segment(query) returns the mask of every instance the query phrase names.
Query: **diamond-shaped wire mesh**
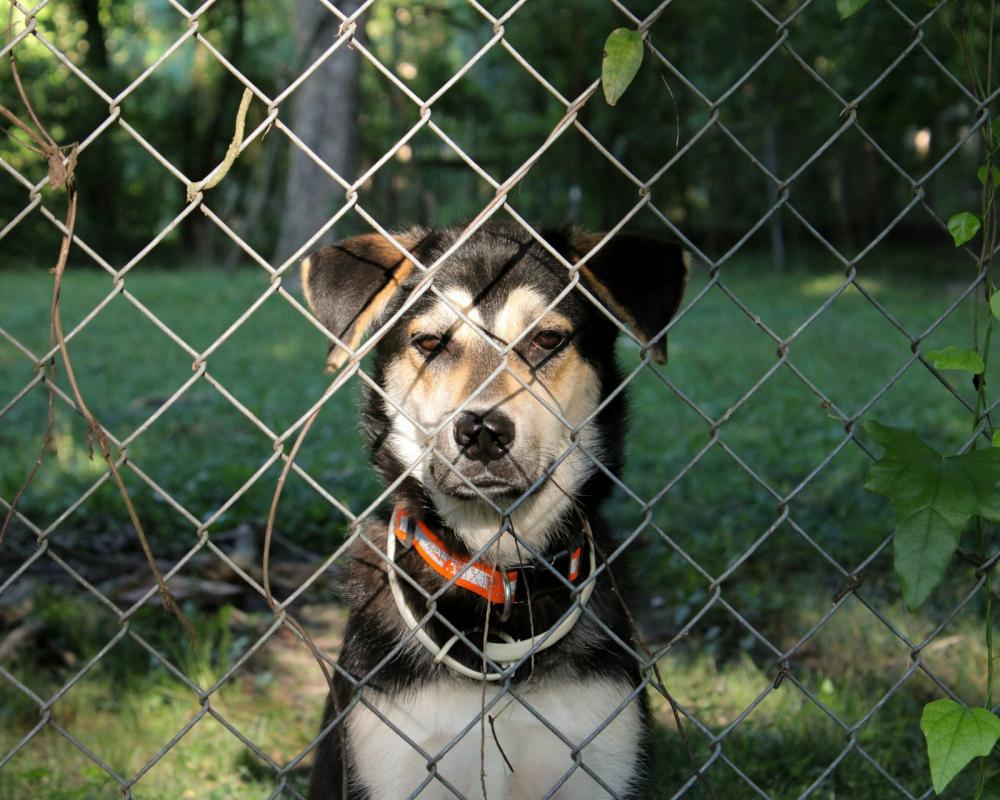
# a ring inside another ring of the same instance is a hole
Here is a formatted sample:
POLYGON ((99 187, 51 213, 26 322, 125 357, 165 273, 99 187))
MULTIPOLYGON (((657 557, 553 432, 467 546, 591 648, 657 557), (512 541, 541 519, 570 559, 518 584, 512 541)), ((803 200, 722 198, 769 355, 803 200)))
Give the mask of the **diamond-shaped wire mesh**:
MULTIPOLYGON (((641 394, 636 435, 655 442, 655 459, 644 449, 615 487, 619 537, 609 565, 625 554, 641 554, 640 586, 653 594, 639 620, 653 653, 625 644, 644 677, 640 691, 659 696, 653 666, 660 662, 669 689, 674 652, 689 641, 721 657, 742 650, 764 665, 735 709, 719 712, 710 701, 718 677, 674 689, 698 768, 712 781, 729 780, 741 797, 826 797, 843 771, 870 772, 885 797, 930 797, 930 780, 896 775, 900 757, 871 724, 896 702, 918 723, 908 692, 973 700, 961 668, 942 660, 954 622, 977 604, 984 578, 963 584, 949 603, 918 623, 900 614, 891 594, 862 581, 888 563, 891 525, 884 515, 869 524, 880 531, 876 547, 859 546, 848 528, 872 452, 857 423, 874 409, 887 421, 917 393, 920 404, 950 404, 964 423, 974 408, 969 389, 934 369, 922 352, 969 307, 985 276, 950 280, 931 318, 907 307, 906 289, 867 269, 906 219, 944 234, 947 211, 932 201, 942 171, 976 145, 989 110, 945 64, 942 13, 951 4, 884 2, 884 59, 868 73, 839 64, 802 30, 822 23, 820 3, 743 2, 725 7, 769 38, 760 50, 726 40, 698 50, 718 71, 700 84, 690 77, 694 55, 670 29, 672 0, 638 12, 630 2, 609 1, 618 23, 644 33, 646 61, 670 89, 662 103, 677 110, 676 126, 649 143, 656 165, 628 163, 625 148, 594 133, 602 113, 598 57, 586 60, 575 86, 559 85, 521 52, 518 25, 532 25, 532 3, 467 3, 476 23, 465 22, 463 59, 429 94, 421 95, 363 32, 376 2, 315 5, 336 19, 335 36, 270 95, 233 64, 203 21, 217 0, 191 8, 173 0, 158 12, 170 16, 144 68, 121 86, 100 86, 38 21, 51 2, 12 2, 18 24, 0 55, 43 50, 74 93, 102 107, 91 128, 79 133, 81 162, 114 136, 177 202, 152 238, 120 263, 103 255, 106 243, 73 236, 73 257, 107 274, 102 289, 66 327, 66 342, 107 341, 107 359, 81 378, 140 510, 156 505, 178 547, 161 567, 174 590, 194 598, 240 583, 267 609, 257 555, 240 551, 229 517, 264 519, 276 478, 315 413, 322 446, 351 448, 357 437, 340 429, 353 412, 348 391, 361 383, 382 394, 364 360, 392 325, 392 319, 355 350, 322 390, 303 394, 291 374, 319 364, 275 366, 301 398, 290 418, 260 397, 240 396, 236 369, 270 369, 270 365, 226 363, 247 338, 301 325, 317 340, 329 334, 311 314, 294 283, 295 266, 337 227, 351 223, 388 237, 404 222, 376 212, 369 188, 425 146, 476 177, 464 234, 433 263, 421 263, 420 295, 430 292, 475 330, 478 326, 432 279, 450 255, 491 218, 508 218, 566 266, 571 290, 604 307, 519 208, 553 155, 572 143, 578 170, 605 169, 609 197, 620 199, 608 235, 639 221, 684 244, 695 255, 696 275, 681 310, 666 328, 674 351, 670 367, 659 366, 618 318, 628 368, 621 388, 641 394), (158 130, 139 130, 129 118, 135 103, 165 103, 155 79, 188 47, 252 93, 256 116, 242 141, 242 155, 278 136, 344 194, 339 210, 276 261, 265 257, 209 191, 184 200, 187 187, 211 175, 191 174, 167 155, 158 130), (348 49, 394 104, 396 138, 356 177, 341 173, 292 129, 283 110, 325 61, 348 49), (155 250, 193 220, 216 227, 261 281, 245 285, 236 315, 217 319, 210 336, 161 304, 171 286, 133 288, 155 250), (489 122, 475 121, 476 131, 448 129, 439 113, 454 87, 499 59, 531 85, 537 139, 510 143, 510 168, 477 162, 476 139, 490 137, 489 122), (220 419, 254 432, 258 460, 229 466, 221 505, 161 478, 156 449, 143 450, 148 432, 172 417, 190 422, 190 437, 203 437, 205 465, 227 463, 220 419), (903 76, 950 82, 963 134, 915 172, 899 145, 916 139, 880 116, 879 96, 903 76), (820 249, 830 270, 807 284, 809 306, 762 295, 732 263, 779 227, 794 227, 820 249), (805 730, 826 732, 807 782, 790 788, 739 744, 770 706, 800 718, 805 730), (845 168, 880 172, 884 195, 852 255, 802 187, 845 168), (112 304, 143 330, 172 387, 143 399, 115 395, 115 327, 102 327, 112 304), (833 122, 820 138, 793 140, 779 170, 760 117, 763 103, 785 122, 797 114, 795 91, 826 107, 833 122), (843 651, 837 683, 866 682, 872 702, 845 706, 829 679, 817 683, 813 652, 843 651), (737 197, 699 177, 704 153, 723 154, 744 188, 737 197), (770 572, 792 587, 803 563, 818 563, 825 582, 768 597, 770 572), (857 637, 871 639, 897 670, 853 663, 850 653, 857 637), (692 187, 689 217, 677 213, 668 187, 678 174, 692 187), (853 341, 857 363, 826 364, 828 340, 853 341), (727 340, 747 340, 752 380, 728 361, 727 340), (868 163, 843 165, 838 151, 853 140, 868 163), (185 583, 187 572, 206 563, 220 580, 185 583), (716 221, 713 237, 691 236, 700 214, 716 221), (670 504, 694 492, 691 518, 678 518, 670 504), (867 322, 860 335, 839 322, 847 309, 867 322), (814 601, 807 614, 787 608, 792 599, 814 601), (781 465, 760 456, 764 447, 779 448, 781 465), (731 509, 727 492, 746 505, 731 509), (789 620, 784 630, 764 617, 789 620)), ((313 631, 325 664, 357 689, 333 728, 356 706, 365 707, 423 759, 411 795, 464 796, 438 767, 462 736, 478 736, 482 715, 434 751, 411 739, 361 691, 377 674, 351 675, 336 666, 337 636, 343 621, 302 601, 331 589, 338 564, 394 489, 377 488, 361 467, 333 473, 306 443, 288 477, 323 499, 323 514, 350 535, 321 554, 301 547, 279 519, 275 544, 299 556, 299 570, 270 577, 277 601, 264 625, 226 644, 225 666, 207 674, 147 623, 157 588, 145 573, 127 588, 95 581, 60 537, 114 500, 110 473, 96 460, 51 520, 21 505, 0 561, 0 609, 19 605, 27 576, 61 582, 71 596, 97 603, 100 647, 62 665, 56 689, 16 669, 17 641, 45 622, 47 607, 32 607, 0 645, 0 680, 38 720, 0 741, 0 780, 34 749, 61 753, 52 737, 67 741, 94 784, 126 797, 144 796, 144 779, 184 758, 184 745, 218 725, 238 744, 247 769, 272 781, 271 797, 303 797, 296 773, 328 730, 316 732, 322 693, 312 692, 299 741, 274 744, 254 711, 222 694, 223 686, 273 649, 312 659, 291 616, 313 631), (104 662, 119 658, 159 672, 184 723, 164 733, 158 748, 122 759, 102 755, 85 720, 62 718, 60 701, 86 689, 104 662)), ((27 424, 19 411, 51 390, 60 410, 77 407, 67 387, 44 372, 58 349, 0 322, 0 338, 16 357, 19 383, 0 402, 3 425, 27 424)), ((22 188, 18 207, 4 208, 1 240, 26 221, 42 219, 57 238, 65 232, 59 199, 33 164, 0 160, 7 178, 22 188)), ((584 741, 570 741, 510 676, 484 697, 483 716, 499 703, 514 701, 566 746, 566 773, 558 785, 539 787, 537 796, 558 797, 562 782, 583 771, 616 796, 587 761, 584 741)), ((572 456, 605 465, 575 437, 580 429, 526 382, 522 386, 574 436, 551 469, 572 456)), ((483 336, 503 360, 461 407, 422 434, 431 442, 499 374, 518 341, 501 345, 483 336)), ((683 781, 656 786, 657 797, 707 797, 692 768, 682 766, 683 781)), ((652 758, 685 759, 673 743, 652 758)), ((968 435, 948 432, 965 449, 984 431, 968 435)), ((590 735, 596 738, 619 714, 616 708, 590 735)), ((577 597, 573 607, 604 625, 577 597)), ((452 629, 477 653, 474 636, 452 629)), ((29 280, 45 284, 50 275, 38 269, 29 280)), ((433 595, 422 624, 436 616, 433 595)))

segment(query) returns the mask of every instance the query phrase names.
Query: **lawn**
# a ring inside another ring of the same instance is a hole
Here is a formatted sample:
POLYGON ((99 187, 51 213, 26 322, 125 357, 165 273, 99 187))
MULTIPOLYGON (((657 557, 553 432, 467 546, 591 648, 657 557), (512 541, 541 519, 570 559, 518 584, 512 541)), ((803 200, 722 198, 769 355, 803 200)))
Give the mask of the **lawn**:
MULTIPOLYGON (((902 610, 887 549, 868 565, 864 583, 816 633, 810 630, 830 608, 844 575, 871 555, 892 529, 891 510, 861 487, 870 459, 844 428, 865 418, 914 428, 941 450, 956 450, 968 437, 970 417, 943 382, 970 401, 968 376, 912 365, 883 395, 882 388, 912 359, 911 343, 854 287, 840 294, 801 331, 800 326, 840 288, 843 279, 835 264, 815 254, 782 274, 750 255, 721 268, 721 285, 710 286, 670 334, 670 361, 660 375, 644 369, 629 382, 633 408, 625 484, 608 510, 622 536, 638 531, 632 543, 643 635, 657 648, 684 632, 660 662, 669 687, 713 737, 728 732, 708 774, 721 798, 757 797, 735 768, 774 798, 799 797, 854 742, 876 763, 852 748, 810 798, 903 798, 880 768, 915 796, 930 788, 918 725, 920 707, 942 691, 919 670, 867 717, 908 670, 910 649, 884 622, 918 643, 944 621, 972 583, 972 569, 957 562, 930 603, 917 615, 902 610), (802 639, 777 690, 778 657, 802 639), (734 567, 715 593, 713 581, 734 567)), ((85 580, 126 610, 140 598, 149 580, 117 494, 99 462, 89 457, 85 428, 58 403, 54 448, 20 504, 24 515, 43 530, 55 524, 44 552, 0 596, 0 626, 26 634, 26 645, 0 655, 0 667, 20 685, 0 678, 0 759, 39 723, 39 706, 71 682, 51 710, 61 727, 121 776, 133 776, 190 722, 198 721, 134 786, 135 797, 269 797, 276 788, 275 771, 212 715, 217 712, 278 766, 288 764, 309 741, 318 723, 324 682, 306 650, 286 631, 278 631, 202 703, 197 692, 210 689, 271 625, 270 614, 212 549, 259 577, 260 537, 279 468, 273 463, 251 482, 273 454, 272 436, 291 426, 326 388, 323 336, 281 297, 270 297, 216 348, 214 343, 269 286, 262 272, 156 271, 140 266, 126 278, 126 290, 199 354, 211 347, 205 374, 178 398, 177 389, 192 379, 193 358, 119 293, 69 344, 84 393, 102 423, 128 443, 128 459, 157 489, 124 470, 157 556, 166 567, 196 548, 176 585, 200 636, 193 646, 155 603, 136 610, 124 632, 117 615, 83 587, 85 580)), ((310 480, 292 474, 279 512, 275 550, 277 595, 287 596, 335 549, 347 525, 316 487, 360 514, 381 491, 367 468, 356 421, 356 384, 331 398, 298 459, 310 480)), ((971 276, 952 257, 877 251, 858 268, 864 287, 915 339, 958 299, 971 276)), ((0 797, 113 797, 116 784, 57 729, 49 725, 0 770, 0 797)), ((928 668, 969 703, 981 703, 985 668, 981 602, 965 606, 923 653, 928 668)), ((46 395, 36 386, 0 418, 0 497, 12 498, 36 456, 46 415, 46 395)), ((50 277, 45 270, 4 272, 0 327, 39 356, 47 348, 50 277)), ((293 606, 323 647, 334 650, 340 628, 336 575, 327 571, 293 606)), ((687 780, 686 759, 667 709, 657 704, 656 797, 671 797, 687 780)), ((71 268, 62 293, 68 330, 113 292, 112 281, 102 274, 71 268)), ((32 360, 0 336, 0 409, 34 376, 32 360)), ((966 300, 920 343, 924 351, 970 342, 974 309, 966 300)), ((34 535, 15 523, 0 550, 0 582, 38 551, 34 535)), ((688 725, 696 755, 707 759, 712 751, 707 735, 688 725)), ((698 298, 710 275, 699 268, 687 297, 698 298)), ((639 363, 634 348, 622 345, 621 358, 628 373, 639 363)), ((970 783, 959 779, 946 796, 968 797, 970 783)), ((307 769, 299 766, 288 777, 300 789, 307 769)))

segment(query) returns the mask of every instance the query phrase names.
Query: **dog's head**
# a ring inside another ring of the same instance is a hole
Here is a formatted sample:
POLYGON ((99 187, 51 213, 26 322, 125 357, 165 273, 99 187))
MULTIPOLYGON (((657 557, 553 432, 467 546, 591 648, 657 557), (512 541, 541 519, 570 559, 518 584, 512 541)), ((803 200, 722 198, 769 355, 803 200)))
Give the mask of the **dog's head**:
MULTIPOLYGON (((487 224, 448 257, 428 288, 422 271, 386 238, 376 234, 354 237, 314 253, 303 263, 303 284, 311 309, 341 345, 331 343, 329 367, 339 369, 356 349, 368 333, 392 321, 376 346, 375 389, 366 389, 366 426, 376 466, 389 483, 412 467, 407 485, 421 496, 473 552, 496 536, 489 555, 500 563, 519 560, 512 536, 500 535, 500 511, 513 507, 510 517, 516 534, 540 550, 567 517, 574 497, 586 506, 608 491, 601 464, 614 475, 620 467, 624 412, 621 393, 611 396, 620 383, 613 350, 621 322, 662 363, 667 355, 663 330, 679 306, 688 274, 680 247, 645 235, 621 234, 610 237, 573 231, 545 235, 546 244, 573 264, 580 262, 578 287, 566 267, 525 231, 487 224)), ((426 267, 455 244, 461 228, 406 232, 393 238, 426 267)))

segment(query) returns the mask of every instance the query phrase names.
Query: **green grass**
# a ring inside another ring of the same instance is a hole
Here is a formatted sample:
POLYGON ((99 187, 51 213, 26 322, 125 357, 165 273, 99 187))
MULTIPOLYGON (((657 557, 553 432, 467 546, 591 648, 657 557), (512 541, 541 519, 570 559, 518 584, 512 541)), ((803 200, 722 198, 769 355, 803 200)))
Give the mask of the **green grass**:
MULTIPOLYGON (((766 696, 723 743, 724 756, 775 798, 797 797, 831 765, 848 743, 847 734, 789 680, 773 691, 774 668, 747 652, 721 662, 688 642, 659 663, 670 690, 715 736, 723 733, 762 693, 766 696)), ((52 714, 62 727, 122 776, 136 773, 201 712, 197 694, 127 635, 57 701, 52 714)), ((309 653, 291 637, 277 634, 209 698, 208 704, 278 764, 285 765, 305 747, 317 729, 325 683, 309 653)), ((908 651, 857 603, 851 601, 795 661, 794 677, 847 725, 856 725, 877 704, 908 665, 908 651)), ((275 787, 275 771, 213 718, 205 715, 133 788, 138 798, 265 798, 275 787)), ((113 619, 94 603, 44 594, 38 597, 44 646, 5 665, 47 700, 119 631, 113 619)), ((130 626, 201 690, 209 690, 269 625, 269 614, 245 614, 226 607, 214 614, 188 608, 199 632, 198 644, 189 647, 156 607, 141 611, 130 626)), ((3 769, 0 800, 37 796, 60 798, 114 797, 117 785, 54 728, 47 727, 3 769)), ((917 674, 857 732, 857 743, 915 795, 929 785, 918 720, 922 705, 938 693, 929 680, 917 674)), ((983 688, 981 631, 973 620, 962 620, 927 657, 937 676, 974 694, 983 688)), ((656 798, 670 798, 690 776, 687 758, 665 702, 651 693, 656 723, 653 774, 656 798)), ((851 753, 818 794, 825 798, 890 798, 898 796, 887 781, 859 755, 851 753)), ((38 706, 16 688, 0 683, 0 747, 6 752, 39 720, 38 706)), ((336 648, 344 615, 328 607, 308 606, 299 614, 323 648, 336 648)), ((718 761, 707 773, 720 799, 750 797, 748 788, 730 767, 718 761)), ((686 729, 699 763, 712 753, 706 736, 689 724, 686 729)), ((969 797, 970 776, 964 776, 945 796, 953 798, 969 797)), ((308 776, 304 766, 291 772, 292 785, 302 791, 308 776)), ((820 610, 813 606, 792 613, 803 620, 820 610)))
MULTIPOLYGON (((711 440, 711 426, 649 370, 633 378, 627 485, 643 502, 618 493, 607 510, 623 535, 643 525, 646 502, 677 478, 629 549, 636 567, 638 615, 651 642, 663 644, 710 603, 710 608, 663 660, 664 674, 674 694, 717 735, 774 682, 778 666, 770 647, 713 598, 711 580, 739 562, 719 595, 779 651, 794 646, 829 607, 842 579, 817 548, 848 570, 863 561, 892 529, 887 503, 862 489, 869 458, 851 441, 793 497, 785 518, 777 500, 735 461, 739 459, 782 496, 792 491, 842 443, 845 423, 783 365, 718 429, 719 440, 686 469, 711 440), (679 550, 698 563, 709 578, 687 562, 679 550)), ((197 521, 212 520, 207 533, 226 552, 240 529, 261 532, 278 470, 275 464, 245 493, 240 489, 273 453, 271 442, 204 378, 165 410, 128 448, 129 459, 195 517, 194 521, 125 470, 158 557, 170 564, 197 543, 197 521)), ((127 636, 55 704, 54 717, 122 775, 133 773, 200 711, 196 694, 127 636)), ((119 437, 127 437, 156 413, 192 374, 192 359, 120 295, 69 344, 83 390, 96 414, 119 437)), ((323 336, 279 298, 271 298, 207 358, 207 372, 275 433, 291 425, 325 389, 323 336)), ((711 419, 720 419, 776 363, 778 346, 717 286, 696 304, 671 334, 667 378, 711 419)), ((911 356, 910 343, 852 288, 788 344, 789 361, 852 420, 911 356)), ((786 678, 723 742, 723 753, 775 798, 799 796, 848 745, 846 734, 786 678)), ((848 724, 858 723, 908 667, 909 650, 853 598, 796 653, 791 674, 848 724)), ((316 668, 294 643, 276 637, 210 699, 281 764, 294 757, 316 730, 324 686, 316 668)), ((45 555, 7 593, 27 585, 28 619, 42 618, 45 632, 2 666, 46 700, 119 631, 118 621, 45 555)), ((139 267, 125 286, 196 350, 205 351, 268 286, 259 272, 152 271, 139 267)), ((216 721, 206 716, 135 787, 138 797, 266 797, 274 787, 274 773, 216 721)), ((204 690, 249 646, 271 617, 258 603, 224 612, 190 601, 186 607, 201 632, 197 647, 187 648, 176 624, 157 608, 141 609, 130 628, 163 648, 177 668, 204 690)), ((841 283, 835 266, 819 258, 781 275, 751 257, 723 268, 724 286, 781 338, 789 337, 841 283)), ((357 514, 378 496, 357 431, 355 385, 332 398, 298 459, 315 480, 357 514)), ((860 270, 865 286, 916 337, 960 294, 967 276, 945 259, 932 270, 909 270, 906 255, 875 253, 860 270)), ((107 797, 116 790, 76 748, 49 726, 3 769, 0 799, 37 795, 39 785, 49 797, 107 797)), ((918 673, 857 732, 857 742, 915 795, 929 786, 918 723, 921 706, 941 691, 918 673)), ((135 565, 138 551, 116 492, 105 481, 50 535, 49 550, 90 575, 116 559, 135 565)), ((104 473, 99 459, 89 458, 84 427, 59 404, 55 446, 21 504, 22 513, 44 530, 104 473)), ((883 422, 911 427, 944 451, 957 449, 968 435, 970 416, 929 371, 917 363, 865 415, 883 422)), ((927 607, 916 615, 902 610, 888 550, 870 565, 861 593, 914 642, 929 634, 969 588, 973 571, 957 562, 927 607)), ((977 599, 945 629, 926 655, 929 666, 968 702, 981 702, 983 685, 982 607, 977 599)), ((337 546, 345 520, 301 478, 291 476, 279 514, 278 533, 321 558, 337 546)), ((36 387, 0 420, 0 496, 11 498, 36 456, 45 417, 45 394, 36 387)), ((0 305, 0 326, 39 355, 47 347, 48 272, 6 271, 0 305)), ((852 751, 813 797, 888 798, 899 796, 868 762, 852 751)), ((657 706, 656 796, 669 797, 690 775, 667 709, 657 706)), ((12 747, 38 720, 37 706, 20 690, 0 679, 0 752, 12 747)), ((70 269, 62 295, 68 330, 113 290, 105 275, 70 269)), ((32 378, 33 363, 0 337, 0 408, 32 378)), ((925 351, 970 342, 974 311, 966 301, 921 344, 925 351)), ((15 524, 0 552, 0 579, 36 551, 33 534, 15 524)), ((708 773, 722 799, 753 796, 730 768, 718 760, 708 773)), ((301 598, 302 609, 328 609, 333 581, 301 598)), ((967 375, 945 374, 963 398, 973 398, 967 375)), ((711 753, 702 734, 689 730, 699 758, 711 753)), ((633 348, 622 345, 622 361, 628 371, 638 362, 633 348)), ((688 295, 693 298, 709 277, 701 270, 688 295)), ((948 797, 967 797, 969 784, 957 784, 948 797)), ((1000 368, 992 367, 989 382, 1000 386, 1000 368)), ((318 621, 316 633, 338 630, 318 621)))
MULTIPOLYGON (((127 634, 89 670, 81 670, 119 630, 107 614, 94 603, 44 594, 37 599, 45 630, 41 652, 15 660, 13 667, 31 690, 48 699, 79 671, 84 673, 56 704, 55 717, 61 727, 121 776, 130 777, 146 767, 164 746, 196 720, 172 750, 138 780, 134 796, 145 798, 262 798, 270 796, 275 783, 273 770, 210 714, 203 713, 197 691, 207 691, 267 628, 263 615, 247 616, 227 606, 212 615, 188 608, 198 634, 198 642, 190 646, 169 626, 163 626, 160 609, 141 609, 129 629, 155 648, 187 681, 180 679, 127 634)), ((325 684, 310 656, 279 632, 235 676, 210 695, 204 707, 213 709, 280 765, 292 759, 314 736, 325 684)), ((0 791, 2 800, 36 796, 83 799, 117 796, 117 783, 53 727, 47 727, 4 768, 0 791)), ((6 753, 40 717, 36 702, 6 683, 0 691, 0 746, 6 753)), ((329 608, 314 615, 327 625, 316 637, 325 647, 335 647, 343 615, 329 608)), ((304 769, 291 776, 301 791, 307 777, 304 769)))

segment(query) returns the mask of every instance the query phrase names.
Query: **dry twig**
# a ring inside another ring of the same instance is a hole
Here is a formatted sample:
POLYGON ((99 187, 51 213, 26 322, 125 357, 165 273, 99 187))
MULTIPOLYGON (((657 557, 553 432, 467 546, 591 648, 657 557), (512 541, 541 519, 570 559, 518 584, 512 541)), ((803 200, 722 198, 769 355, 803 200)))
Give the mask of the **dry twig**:
MULTIPOLYGON (((79 387, 64 334, 61 312, 61 289, 75 230, 78 202, 75 180, 78 147, 76 143, 63 147, 57 144, 38 117, 23 85, 12 49, 8 55, 12 74, 21 102, 34 127, 22 121, 11 111, 0 104, 0 114, 28 136, 48 161, 48 182, 53 189, 66 188, 68 201, 63 236, 56 264, 53 270, 54 278, 50 320, 50 338, 57 345, 77 408, 87 424, 89 445, 96 441, 121 496, 150 569, 156 581, 163 605, 175 615, 193 641, 196 637, 194 628, 176 603, 157 564, 147 537, 113 455, 105 431, 87 404, 79 387)), ((53 390, 54 364, 48 377, 49 397, 49 413, 41 451, 27 478, 8 509, 0 534, 1 542, 18 503, 37 473, 51 444, 53 423, 53 390)), ((13 41, 13 2, 9 7, 7 25, 7 42, 13 41)), ((121 452, 120 457, 123 463, 126 455, 121 452)))

